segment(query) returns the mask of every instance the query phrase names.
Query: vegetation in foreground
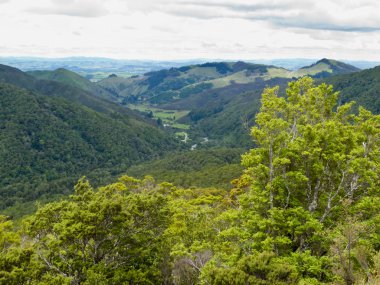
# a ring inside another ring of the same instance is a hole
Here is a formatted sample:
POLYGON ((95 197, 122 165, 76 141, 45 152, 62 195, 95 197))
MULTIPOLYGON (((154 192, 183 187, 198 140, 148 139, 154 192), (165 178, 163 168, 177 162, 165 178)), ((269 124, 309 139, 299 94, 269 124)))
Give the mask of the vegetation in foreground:
POLYGON ((94 190, 84 178, 75 186, 75 193, 68 199, 41 207, 34 215, 14 223, 5 217, 0 219, 0 284, 269 284, 377 284, 380 280, 380 215, 379 170, 380 118, 360 107, 357 115, 351 114, 352 102, 336 108, 337 94, 326 83, 315 87, 311 78, 304 78, 289 84, 285 98, 277 96, 278 88, 268 88, 263 93, 261 110, 256 117, 256 126, 251 130, 257 147, 243 156, 244 174, 233 182, 234 187, 231 191, 199 188, 183 189, 168 183, 156 184, 150 176, 140 180, 123 175, 118 182, 94 190))

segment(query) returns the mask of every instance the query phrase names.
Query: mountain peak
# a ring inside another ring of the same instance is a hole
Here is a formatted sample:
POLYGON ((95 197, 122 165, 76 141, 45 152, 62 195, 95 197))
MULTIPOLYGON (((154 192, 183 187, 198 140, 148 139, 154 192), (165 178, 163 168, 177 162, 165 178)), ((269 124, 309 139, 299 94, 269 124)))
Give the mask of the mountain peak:
POLYGON ((331 64, 332 63, 337 61, 325 58, 324 58, 320 59, 320 60, 316 62, 316 64, 321 63, 331 64))
POLYGON ((337 60, 322 58, 313 64, 309 66, 304 67, 298 70, 299 75, 309 75, 318 78, 328 77, 332 75, 340 74, 344 74, 361 71, 360 70, 360 69, 356 67, 337 60))

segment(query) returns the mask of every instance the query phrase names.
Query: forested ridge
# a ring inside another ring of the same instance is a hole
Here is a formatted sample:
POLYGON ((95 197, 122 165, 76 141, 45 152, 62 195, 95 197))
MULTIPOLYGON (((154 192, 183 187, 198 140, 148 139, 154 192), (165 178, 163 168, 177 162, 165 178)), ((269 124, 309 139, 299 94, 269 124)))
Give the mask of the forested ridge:
POLYGON ((64 98, 47 96, 8 84, 0 83, 0 193, 1 197, 0 206, 1 210, 19 203, 35 201, 43 197, 51 198, 55 195, 70 194, 69 190, 82 175, 87 175, 95 177, 101 181, 126 169, 134 163, 144 161, 161 155, 166 152, 180 147, 176 140, 159 129, 138 118, 122 113, 114 112, 110 113, 100 112, 64 98))
MULTIPOLYGON (((378 284, 380 280, 380 117, 361 107, 353 113, 354 102, 337 105, 339 94, 328 84, 315 85, 313 79, 305 77, 289 83, 285 96, 280 96, 279 87, 266 88, 262 94, 261 107, 251 132, 255 147, 243 155, 242 162, 244 169, 240 176, 232 181, 232 189, 191 187, 182 187, 166 182, 157 183, 150 175, 140 179, 124 175, 115 182, 95 189, 86 178, 79 179, 71 197, 39 206, 35 213, 20 220, 14 220, 5 216, 0 217, 0 284, 243 284, 378 284)), ((175 163, 169 156, 166 163, 175 163)))

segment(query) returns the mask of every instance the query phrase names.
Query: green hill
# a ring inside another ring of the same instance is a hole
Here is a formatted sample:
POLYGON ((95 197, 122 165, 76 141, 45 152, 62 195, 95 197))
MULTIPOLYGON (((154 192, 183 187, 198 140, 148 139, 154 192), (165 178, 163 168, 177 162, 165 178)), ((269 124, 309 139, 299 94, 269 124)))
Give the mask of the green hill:
POLYGON ((147 73, 142 76, 135 76, 130 78, 110 77, 102 80, 97 84, 113 93, 117 94, 126 101, 134 103, 139 102, 148 102, 152 104, 158 104, 169 103, 175 101, 179 101, 183 99, 205 91, 227 87, 234 84, 246 84, 266 81, 275 78, 284 78, 291 79, 307 75, 315 77, 326 77, 338 74, 342 74, 359 71, 356 67, 338 61, 327 59, 323 59, 310 66, 301 68, 295 71, 290 71, 286 69, 268 65, 256 64, 239 61, 237 62, 215 62, 156 71, 147 73))
POLYGON ((26 73, 25 73, 18 69, 10 66, 0 64, 0 83, 7 83, 24 88, 31 89, 35 89, 36 87, 36 80, 30 75, 26 73))
POLYGON ((309 66, 301 68, 294 72, 293 73, 295 77, 299 77, 307 75, 317 78, 324 78, 340 74, 346 74, 360 71, 360 69, 351 65, 338 61, 324 58, 309 66))
POLYGON ((46 80, 40 80, 18 69, 8 66, 0 64, 0 83, 8 83, 19 87, 28 89, 50 97, 55 97, 67 99, 69 101, 78 103, 96 111, 107 114, 121 113, 128 116, 137 116, 128 109, 110 101, 99 97, 91 93, 80 88, 74 87, 58 81, 46 80))
POLYGON ((116 93, 126 101, 131 103, 142 102, 148 102, 152 104, 161 104, 180 100, 205 91, 225 87, 234 84, 241 84, 252 83, 259 79, 264 80, 281 76, 286 77, 290 73, 286 70, 278 67, 241 62, 216 62, 197 65, 180 67, 146 73, 142 76, 137 76, 129 78, 109 77, 97 83, 111 92, 116 93))
MULTIPOLYGON (((6 198, 0 206, 4 208, 18 202, 30 201, 45 195, 65 193, 66 186, 83 174, 96 178, 98 173, 103 173, 102 177, 109 177, 145 160, 153 158, 178 147, 175 141, 153 125, 149 119, 142 119, 129 109, 106 100, 92 93, 87 81, 74 73, 62 69, 51 72, 34 72, 28 74, 11 67, 0 65, 0 81, 31 90, 27 91, 8 85, 1 85, 1 143, 3 151, 0 161, 3 165, 0 189, 6 198), (53 73, 60 79, 53 79, 53 73)), ((153 106, 158 110, 166 110, 176 123, 185 124, 191 128, 187 131, 191 142, 186 145, 199 144, 206 137, 208 141, 206 146, 250 147, 253 143, 249 136, 249 129, 260 106, 260 96, 264 87, 277 85, 284 86, 293 78, 294 73, 281 68, 240 62, 210 63, 147 73, 143 76, 132 77, 127 79, 113 76, 102 81, 99 84, 124 100, 139 105, 153 106), (171 111, 183 110, 184 115, 175 117, 176 113, 171 111)), ((323 78, 342 92, 342 103, 353 99, 375 112, 380 112, 379 91, 380 68, 323 78)), ((333 71, 329 74, 352 72, 357 68, 335 61, 323 59, 315 64, 298 70, 322 78, 328 68, 333 71)), ((160 169, 166 169, 167 164, 177 164, 168 158, 166 162, 158 161, 131 169, 133 176, 148 170, 160 178, 160 169)), ((187 181, 189 173, 184 172, 172 181, 187 181)), ((194 178, 205 171, 194 170, 194 178)), ((174 177, 175 170, 166 172, 174 177)), ((170 176, 162 176, 168 181, 170 176)))
POLYGON ((31 75, 37 79, 44 80, 48 80, 60 82, 67 84, 67 85, 81 89, 99 97, 110 100, 115 101, 116 99, 113 94, 112 94, 100 86, 95 84, 83 77, 76 73, 63 68, 60 68, 53 71, 45 70, 39 70, 26 72, 31 75))
POLYGON ((196 143, 204 137, 208 137, 211 145, 238 146, 242 144, 246 146, 250 144, 249 136, 241 123, 241 116, 247 116, 252 117, 258 105, 246 104, 249 96, 240 94, 249 92, 255 96, 259 95, 266 86, 289 81, 290 72, 282 68, 243 62, 215 62, 147 73, 143 76, 137 76, 129 78, 111 77, 97 83, 109 91, 119 94, 122 103, 139 110, 151 110, 153 106, 158 114, 160 108, 165 112, 177 113, 179 111, 188 113, 187 117, 175 116, 175 120, 166 122, 169 126, 191 133, 192 142, 196 143), (225 121, 227 113, 231 115, 225 121), (218 118, 221 114, 223 122, 218 118))
MULTIPOLYGON (((297 71, 286 74, 278 74, 280 77, 273 77, 263 78, 251 83, 236 83, 219 88, 205 91, 187 98, 162 105, 164 108, 175 109, 192 109, 187 118, 192 126, 192 136, 209 137, 220 144, 228 146, 252 146, 252 142, 249 135, 249 129, 260 106, 260 97, 264 88, 279 85, 283 91, 288 82, 296 77, 307 75, 318 78, 323 76, 326 81, 331 77, 331 82, 335 86, 340 89, 342 84, 334 80, 334 78, 342 80, 344 78, 357 78, 359 69, 341 62, 325 59, 323 59, 310 66, 302 68, 297 71), (335 76, 333 74, 343 74, 335 76)), ((349 97, 347 90, 342 90, 342 100, 347 101, 359 99, 360 103, 368 107, 368 102, 362 99, 363 90, 356 89, 349 97)), ((370 79, 377 76, 369 76, 364 71, 363 78, 368 78, 369 81, 374 82, 370 79)), ((268 68, 269 73, 274 74, 274 69, 268 68)), ((376 89, 378 87, 373 87, 372 94, 376 89)), ((282 71, 277 68, 277 72, 282 71)), ((368 99, 368 94, 364 96, 368 99)))
POLYGON ((44 196, 51 196, 55 194, 64 194, 80 176, 85 175, 105 177, 119 173, 135 163, 156 157, 168 151, 178 147, 177 142, 162 131, 147 123, 124 113, 115 113, 109 114, 96 111, 80 104, 57 97, 49 97, 10 85, 1 83, 0 88, 0 190, 1 201, 0 210, 20 202, 33 201, 44 196))

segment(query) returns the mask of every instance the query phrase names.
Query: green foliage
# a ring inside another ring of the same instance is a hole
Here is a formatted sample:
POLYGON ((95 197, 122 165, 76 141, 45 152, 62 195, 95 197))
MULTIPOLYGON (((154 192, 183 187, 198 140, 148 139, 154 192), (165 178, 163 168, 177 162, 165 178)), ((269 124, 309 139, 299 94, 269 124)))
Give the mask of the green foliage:
MULTIPOLYGON (((171 184, 165 183, 157 185, 150 176, 140 180, 124 176, 116 183, 94 190, 86 179, 82 178, 75 187, 75 192, 69 199, 48 204, 42 207, 32 216, 25 219, 22 226, 23 246, 19 234, 13 231, 12 223, 1 216, 0 227, 0 238, 2 253, 0 260, 0 276, 2 284, 158 284, 174 280, 196 280, 200 272, 193 272, 193 277, 186 277, 185 271, 190 273, 199 260, 193 260, 193 256, 198 257, 206 245, 199 242, 212 238, 211 217, 216 215, 215 207, 221 204, 226 194, 224 190, 210 189, 194 189, 190 190, 178 189, 171 184)), ((206 254, 201 259, 205 263, 210 256, 206 254)))
POLYGON ((167 206, 168 199, 162 195, 150 189, 149 180, 141 183, 137 188, 121 183, 111 184, 94 192, 88 182, 82 179, 78 183, 75 188, 75 194, 67 201, 52 203, 38 210, 36 214, 28 222, 28 235, 35 240, 34 247, 40 260, 48 271, 55 276, 65 278, 74 283, 92 284, 92 279, 114 284, 128 283, 149 284, 156 284, 160 274, 155 265, 159 263, 164 231, 167 226, 170 212, 167 206), (139 192, 131 194, 131 190, 139 192))
POLYGON ((34 269, 38 267, 34 262, 32 258, 33 254, 33 250, 29 246, 28 242, 22 241, 22 237, 20 233, 15 231, 13 223, 4 216, 0 216, 0 284, 27 284, 32 278, 36 276, 34 269))
POLYGON ((60 68, 53 71, 45 70, 44 71, 40 70, 30 71, 27 73, 40 80, 48 80, 60 82, 67 84, 67 85, 81 89, 101 98, 104 98, 113 101, 115 100, 114 95, 101 87, 81 76, 76 73, 63 68, 60 68))
POLYGON ((345 199, 355 201, 364 194, 374 190, 378 186, 376 179, 378 172, 373 168, 378 162, 378 136, 379 116, 375 116, 361 108, 358 116, 349 115, 352 104, 340 106, 335 112, 333 109, 337 99, 337 94, 333 92, 332 87, 323 84, 315 88, 311 79, 305 78, 289 85, 287 92, 287 99, 276 96, 277 89, 267 89, 263 95, 261 112, 256 117, 257 126, 252 129, 252 134, 260 147, 254 149, 243 158, 243 163, 254 176, 254 187, 267 190, 268 209, 279 207, 296 207, 300 206, 314 214, 321 221, 331 218, 336 219, 335 213, 339 215, 339 204, 345 199))
MULTIPOLYGON (((232 182, 234 188, 228 191, 214 188, 179 188, 168 182, 157 184, 150 175, 140 179, 124 175, 116 182, 95 190, 85 178, 80 179, 69 198, 40 207, 35 214, 14 225, 6 217, 0 217, 0 280, 4 284, 252 284, 301 284, 377 284, 380 280, 380 167, 380 117, 360 107, 358 115, 351 114, 352 103, 335 107, 338 95, 326 84, 315 86, 312 78, 304 78, 289 84, 285 97, 278 96, 279 88, 268 88, 263 92, 261 109, 256 118, 256 126, 251 129, 256 146, 243 156, 244 174, 232 182)), ((177 168, 190 173, 215 162, 218 166, 226 156, 233 162, 236 156, 232 150, 214 150, 209 157, 202 151, 178 155, 181 159, 175 160, 175 156, 153 163, 152 167, 177 168)))
POLYGON ((380 114, 380 99, 378 95, 380 88, 380 67, 375 67, 375 68, 364 70, 360 72, 355 73, 336 76, 324 80, 327 82, 334 85, 335 89, 341 93, 340 101, 342 104, 353 100, 357 102, 356 111, 358 106, 362 106, 371 111, 377 114, 380 114))
POLYGON ((44 195, 66 194, 79 176, 93 172, 99 169, 112 169, 115 175, 119 169, 125 169, 133 163, 143 161, 163 153, 178 146, 175 140, 156 128, 134 118, 115 113, 111 116, 58 98, 50 98, 23 90, 10 85, 1 84, 0 89, 0 161, 0 191, 2 199, 0 203, 0 210, 20 202, 34 201, 44 195))
POLYGON ((131 167, 126 171, 130 176, 141 177, 145 175, 150 175, 161 182, 165 181, 170 182, 178 186, 187 187, 195 186, 200 187, 220 187, 226 189, 232 188, 230 181, 240 176, 243 169, 240 163, 240 157, 245 149, 233 149, 222 148, 218 149, 197 150, 184 152, 177 152, 166 155, 162 158, 137 165, 131 167))
MULTIPOLYGON (((246 172, 237 183, 238 193, 244 192, 236 201, 240 206, 233 216, 221 217, 217 223, 230 225, 220 235, 221 239, 230 243, 227 247, 229 254, 218 256, 218 262, 230 269, 233 276, 240 272, 242 280, 247 280, 248 276, 240 267, 241 256, 254 256, 258 253, 271 252, 275 254, 274 260, 280 262, 285 271, 274 278, 264 274, 264 279, 272 284, 292 283, 309 284, 329 283, 335 280, 347 284, 353 284, 374 279, 370 256, 377 251, 376 243, 370 242, 369 235, 365 235, 365 225, 372 224, 372 218, 358 218, 363 212, 354 210, 356 207, 365 208, 371 212, 367 217, 373 216, 374 206, 363 206, 363 196, 370 195, 374 200, 379 198, 379 168, 380 118, 361 108, 357 116, 350 114, 351 104, 344 105, 334 109, 338 94, 333 92, 333 87, 325 84, 314 86, 312 78, 304 78, 290 84, 285 98, 278 96, 278 88, 267 88, 263 94, 261 111, 256 117, 256 126, 252 128, 252 134, 258 146, 242 157, 246 172), (337 231, 327 229, 338 226, 337 231), (351 222, 354 217, 358 219, 357 223, 351 222), (231 233, 231 228, 240 229, 231 233)), ((225 280, 225 271, 214 268, 206 278, 225 280)))

